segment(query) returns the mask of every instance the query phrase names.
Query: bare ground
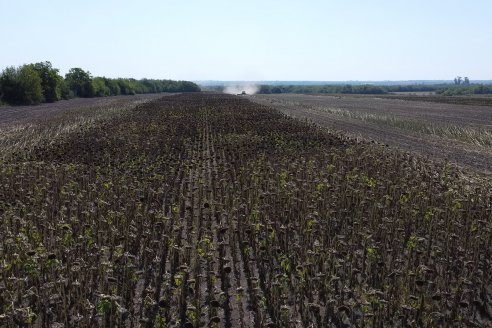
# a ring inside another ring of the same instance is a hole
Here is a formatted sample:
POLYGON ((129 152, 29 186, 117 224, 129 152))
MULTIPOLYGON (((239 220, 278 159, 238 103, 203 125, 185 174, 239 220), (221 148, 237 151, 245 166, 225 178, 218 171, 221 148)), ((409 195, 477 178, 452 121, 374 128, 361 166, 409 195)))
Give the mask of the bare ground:
POLYGON ((49 119, 57 115, 62 114, 75 109, 83 109, 106 108, 119 106, 128 102, 142 101, 143 102, 152 100, 164 96, 161 94, 144 94, 146 95, 123 96, 119 96, 96 98, 77 98, 68 100, 64 100, 54 103, 47 103, 31 106, 0 106, 0 125, 30 123, 41 120, 41 121, 49 119))
POLYGON ((413 100, 396 99, 390 97, 338 95, 303 95, 256 95, 248 97, 252 101, 278 109, 284 114, 304 120, 311 121, 330 130, 357 138, 380 143, 439 161, 449 161, 463 168, 488 175, 492 174, 492 148, 450 137, 421 132, 388 124, 388 120, 394 120, 415 126, 424 126, 461 128, 470 131, 480 131, 487 134, 492 133, 492 106, 476 106, 428 101, 427 99, 413 100), (365 115, 383 119, 374 119, 370 120, 364 119, 365 115))

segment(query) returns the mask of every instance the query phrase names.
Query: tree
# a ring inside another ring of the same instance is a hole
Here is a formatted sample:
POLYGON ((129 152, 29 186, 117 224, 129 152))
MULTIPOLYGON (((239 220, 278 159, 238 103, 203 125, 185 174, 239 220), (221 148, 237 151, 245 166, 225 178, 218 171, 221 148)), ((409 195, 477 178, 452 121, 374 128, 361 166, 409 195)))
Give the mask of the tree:
POLYGON ((33 67, 41 78, 41 83, 45 102, 53 102, 61 100, 62 96, 62 84, 63 78, 59 74, 59 70, 52 67, 52 64, 48 61, 33 64, 33 67))
POLYGON ((13 95, 17 86, 17 75, 16 68, 12 66, 13 67, 8 67, 3 70, 0 76, 0 95, 2 100, 6 102, 12 103, 12 101, 17 97, 13 95))
POLYGON ((130 80, 121 78, 116 80, 118 84, 120 89, 120 93, 123 95, 135 95, 136 93, 130 80))
POLYGON ((468 77, 465 77, 464 80, 463 84, 466 85, 470 85, 470 81, 468 77))
POLYGON ((72 98, 74 95, 72 91, 70 89, 66 81, 62 78, 60 82, 61 98, 66 100, 72 98))
POLYGON ((93 94, 94 96, 98 97, 102 97, 109 96, 110 94, 110 89, 106 86, 104 78, 98 77, 97 77, 92 80, 93 94))
POLYGON ((461 85, 462 81, 462 77, 458 76, 454 79, 455 86, 456 85, 461 85))
POLYGON ((2 100, 10 104, 19 105, 31 105, 40 103, 43 99, 41 79, 37 72, 32 65, 24 65, 17 68, 13 67, 9 67, 4 70, 0 76, 0 93, 2 97, 2 100))
POLYGON ((113 79, 104 78, 103 76, 104 81, 105 85, 106 85, 110 92, 110 95, 114 96, 116 95, 120 95, 121 93, 120 87, 117 81, 113 79))
POLYGON ((346 85, 344 85, 341 91, 341 93, 347 94, 351 94, 353 92, 352 85, 348 84, 346 85))
POLYGON ((188 81, 179 81, 178 84, 178 91, 181 92, 199 92, 200 90, 200 88, 195 83, 188 81))
POLYGON ((271 89, 271 93, 275 94, 279 94, 283 92, 282 91, 280 87, 276 86, 271 89))
POLYGON ((92 82, 92 78, 91 73, 80 68, 71 68, 65 76, 65 80, 69 88, 74 94, 75 96, 79 97, 83 97, 85 98, 94 96, 94 90, 92 82))

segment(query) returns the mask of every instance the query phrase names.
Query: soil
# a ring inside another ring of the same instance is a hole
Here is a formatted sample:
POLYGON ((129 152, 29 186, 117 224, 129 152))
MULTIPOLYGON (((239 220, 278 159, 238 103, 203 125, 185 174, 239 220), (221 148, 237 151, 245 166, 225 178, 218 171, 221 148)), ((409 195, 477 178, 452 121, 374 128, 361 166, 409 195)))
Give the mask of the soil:
POLYGON ((419 93, 410 95, 406 94, 402 94, 394 93, 397 95, 389 95, 384 97, 395 99, 399 99, 409 101, 431 102, 435 103, 458 104, 462 105, 485 106, 492 106, 492 97, 488 95, 482 96, 437 96, 431 93, 419 93))
POLYGON ((104 108, 116 106, 120 105, 129 101, 143 101, 155 99, 162 97, 162 94, 144 94, 146 95, 123 96, 119 96, 96 98, 77 98, 68 100, 64 100, 54 103, 46 103, 38 105, 28 106, 7 106, 9 105, 0 106, 0 125, 13 124, 30 123, 36 120, 45 120, 62 113, 75 109, 104 108))
MULTIPOLYGON (((284 94, 280 95, 256 95, 247 97, 252 101, 275 108, 287 115, 312 122, 324 128, 357 138, 384 144, 396 148, 439 161, 448 161, 465 169, 488 175, 492 174, 492 149, 441 137, 404 130, 382 123, 376 123, 340 115, 325 110, 338 110, 379 115, 401 119, 443 125, 447 124, 489 130, 492 126, 492 106, 480 106, 462 105, 462 98, 451 98, 457 101, 453 104, 438 102, 442 97, 422 97, 418 96, 406 97, 388 96, 318 95, 284 94)), ((476 103, 485 97, 477 97, 476 103)))

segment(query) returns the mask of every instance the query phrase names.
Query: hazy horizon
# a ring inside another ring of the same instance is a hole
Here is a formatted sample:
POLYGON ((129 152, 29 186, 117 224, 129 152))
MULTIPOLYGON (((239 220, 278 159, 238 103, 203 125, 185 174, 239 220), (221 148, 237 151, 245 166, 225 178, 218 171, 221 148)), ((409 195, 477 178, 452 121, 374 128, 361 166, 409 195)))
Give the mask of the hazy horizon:
POLYGON ((156 1, 100 1, 70 2, 57 0, 46 3, 29 0, 16 2, 0 0, 0 9, 4 14, 0 23, 4 50, 0 54, 0 68, 48 60, 64 74, 72 67, 81 67, 96 76, 171 79, 199 81, 373 81, 452 80, 456 75, 467 76, 472 80, 492 80, 492 66, 489 59, 492 48, 492 21, 490 17, 492 2, 483 0, 470 2, 437 0, 431 2, 419 0, 403 3, 388 0, 339 2, 335 1, 284 1, 280 2, 244 1, 207 1, 192 0, 185 2, 156 1))
MULTIPOLYGON (((442 85, 454 85, 454 80, 383 80, 379 81, 375 80, 362 81, 358 80, 338 81, 327 81, 315 80, 309 81, 293 80, 289 81, 275 80, 261 80, 257 81, 249 80, 194 80, 195 83, 204 88, 217 87, 232 87, 253 86, 257 88, 262 85, 279 86, 315 86, 338 85, 364 85, 387 86, 402 86, 406 85, 410 86, 412 85, 417 86, 421 85, 425 86, 442 85)), ((469 80, 472 85, 484 84, 485 85, 492 85, 492 80, 469 80)), ((237 93, 239 88, 230 93, 237 93)))

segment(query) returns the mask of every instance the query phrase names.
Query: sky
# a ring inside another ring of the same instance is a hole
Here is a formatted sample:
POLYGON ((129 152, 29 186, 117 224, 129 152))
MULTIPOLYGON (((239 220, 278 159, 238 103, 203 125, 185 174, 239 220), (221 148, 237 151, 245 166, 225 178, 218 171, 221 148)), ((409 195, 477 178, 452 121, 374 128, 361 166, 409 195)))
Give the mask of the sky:
POLYGON ((258 1, 212 0, 133 0, 90 0, 78 1, 0 0, 0 68, 48 60, 64 74, 72 67, 80 67, 91 72, 94 76, 199 80, 297 80, 330 81, 369 80, 450 80, 457 76, 469 76, 471 80, 492 80, 492 0, 414 0, 410 1, 390 0, 297 1, 285 0, 258 1))

